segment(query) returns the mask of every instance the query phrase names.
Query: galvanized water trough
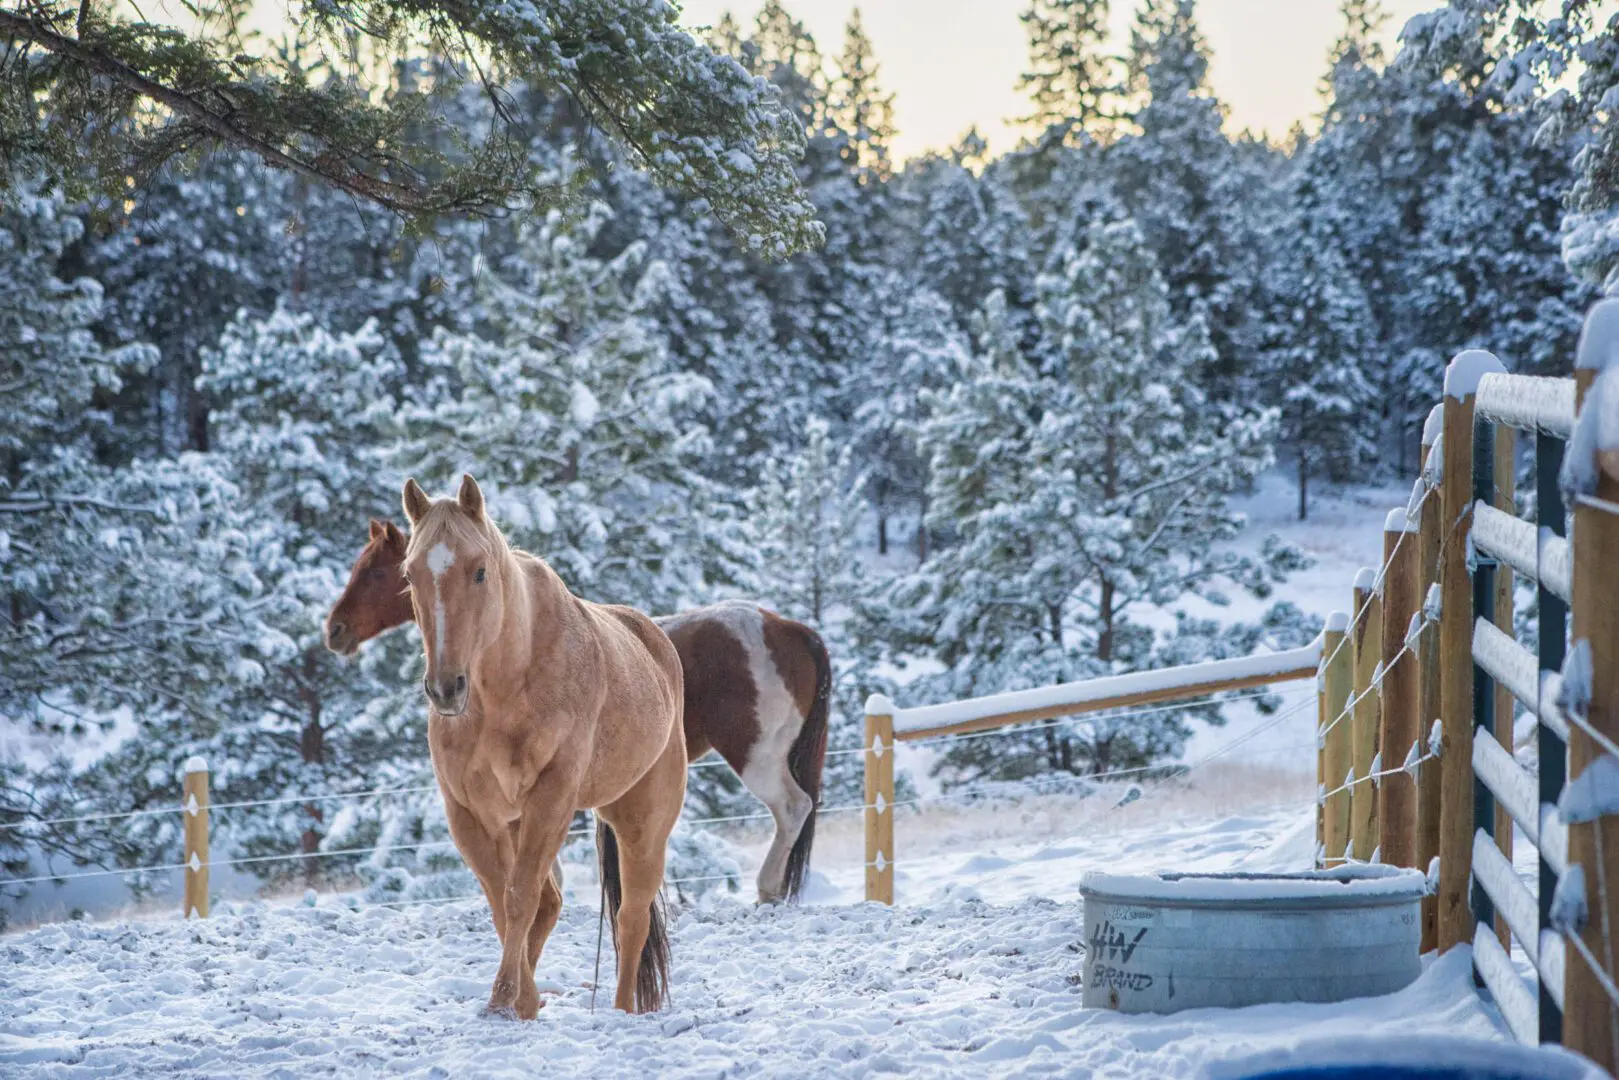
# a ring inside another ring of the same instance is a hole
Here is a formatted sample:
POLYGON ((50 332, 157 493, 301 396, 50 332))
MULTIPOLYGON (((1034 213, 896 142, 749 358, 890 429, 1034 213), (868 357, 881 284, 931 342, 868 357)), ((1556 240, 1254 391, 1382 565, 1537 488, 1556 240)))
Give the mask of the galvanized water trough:
POLYGON ((1082 880, 1086 941, 1083 1005, 1129 1012, 1171 1012, 1200 1007, 1236 1007, 1279 1002, 1330 1002, 1391 993, 1408 985, 1419 975, 1420 903, 1426 880, 1419 871, 1376 865, 1356 864, 1332 869, 1288 874, 1165 874, 1131 877, 1088 872, 1082 880))

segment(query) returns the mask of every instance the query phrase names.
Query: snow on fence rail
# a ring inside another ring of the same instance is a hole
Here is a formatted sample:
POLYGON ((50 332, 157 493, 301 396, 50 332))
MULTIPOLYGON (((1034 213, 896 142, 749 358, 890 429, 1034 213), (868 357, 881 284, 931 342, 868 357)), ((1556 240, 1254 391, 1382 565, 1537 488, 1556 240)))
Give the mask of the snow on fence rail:
POLYGON ((1297 649, 1074 682, 935 705, 898 709, 886 695, 872 694, 865 706, 865 779, 866 899, 892 905, 895 858, 893 812, 895 804, 894 745, 945 736, 968 737, 1021 724, 1158 702, 1184 702, 1218 693, 1315 677, 1327 637, 1325 633, 1306 646, 1297 649))
POLYGON ((1607 299, 1591 310, 1572 380, 1508 375, 1493 356, 1475 349, 1457 356, 1447 371, 1444 399, 1425 424, 1419 486, 1404 515, 1418 537, 1410 550, 1391 535, 1398 515, 1388 517, 1384 562, 1371 591, 1357 580, 1354 617, 1340 641, 1329 632, 1321 679, 1319 863, 1369 858, 1428 870, 1436 894, 1423 902, 1423 950, 1472 944, 1475 967, 1515 1036, 1527 1042, 1564 1042, 1614 1072, 1619 1056, 1619 986, 1613 977, 1610 929, 1619 930, 1619 884, 1606 880, 1619 864, 1619 827, 1598 831, 1598 822, 1619 812, 1619 301, 1607 299), (1538 522, 1520 521, 1514 509, 1518 430, 1533 433, 1538 522), (1512 605, 1514 572, 1538 588, 1538 656, 1515 640, 1512 605), (1513 720, 1518 707, 1537 719, 1538 776, 1513 756, 1513 720), (1531 891, 1512 870, 1513 824, 1538 851, 1538 887, 1531 891), (1522 945, 1536 979, 1523 980, 1509 959, 1513 938, 1522 945))

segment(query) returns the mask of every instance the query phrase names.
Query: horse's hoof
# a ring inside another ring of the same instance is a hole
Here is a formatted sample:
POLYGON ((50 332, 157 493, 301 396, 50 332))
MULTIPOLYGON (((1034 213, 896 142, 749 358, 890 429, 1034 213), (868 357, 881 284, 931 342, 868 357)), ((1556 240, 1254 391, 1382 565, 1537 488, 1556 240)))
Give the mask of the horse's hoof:
POLYGON ((513 1021, 520 1019, 518 1012, 513 1006, 505 1006, 487 1005, 482 1013, 486 1018, 513 1021))

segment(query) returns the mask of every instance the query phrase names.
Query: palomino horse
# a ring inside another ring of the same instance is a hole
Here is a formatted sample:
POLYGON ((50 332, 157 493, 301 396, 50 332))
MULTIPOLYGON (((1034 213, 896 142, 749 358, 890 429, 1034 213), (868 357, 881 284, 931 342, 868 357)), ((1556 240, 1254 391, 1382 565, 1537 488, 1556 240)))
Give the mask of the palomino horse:
POLYGON ((430 500, 413 479, 404 485, 403 506, 413 528, 403 567, 425 647, 429 745, 453 840, 487 894, 503 953, 487 1007, 493 1014, 533 1019, 540 1005, 533 971, 562 907, 560 883, 551 871, 576 810, 595 810, 604 894, 612 915, 618 956, 617 1007, 628 1012, 660 1009, 667 992, 669 946, 657 899, 663 881, 667 842, 684 801, 686 773, 681 662, 672 644, 648 617, 628 607, 596 605, 575 597, 542 559, 511 548, 486 513, 477 483, 466 475, 456 499, 430 500))
MULTIPOLYGON (((768 807, 775 821, 775 835, 757 878, 760 901, 797 898, 807 874, 826 747, 831 665, 825 647, 815 630, 753 604, 732 601, 653 620, 669 635, 680 656, 685 680, 684 722, 688 759, 695 760, 712 748, 731 766, 746 787, 768 807)), ((414 620, 410 592, 402 574, 407 540, 392 522, 371 520, 369 541, 355 562, 348 585, 326 620, 326 644, 334 651, 351 656, 366 640, 414 620)))

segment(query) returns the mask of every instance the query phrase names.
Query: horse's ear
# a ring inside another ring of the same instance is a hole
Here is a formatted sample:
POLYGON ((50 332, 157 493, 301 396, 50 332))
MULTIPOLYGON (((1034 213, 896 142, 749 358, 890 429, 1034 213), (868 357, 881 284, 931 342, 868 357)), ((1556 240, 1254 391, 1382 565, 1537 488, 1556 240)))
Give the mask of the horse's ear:
POLYGON ((431 507, 431 500, 413 478, 409 478, 404 486, 402 502, 404 511, 408 519, 413 525, 419 522, 431 507))
POLYGON ((385 545, 402 549, 407 546, 406 538, 399 528, 390 520, 383 520, 382 526, 385 545))
POLYGON ((372 517, 369 521, 369 532, 368 539, 373 542, 385 534, 384 522, 372 517))
POLYGON ((467 515, 475 520, 481 520, 484 513, 484 499, 476 480, 469 474, 464 474, 458 494, 458 503, 460 507, 467 515))

